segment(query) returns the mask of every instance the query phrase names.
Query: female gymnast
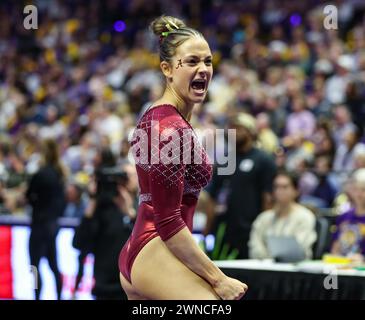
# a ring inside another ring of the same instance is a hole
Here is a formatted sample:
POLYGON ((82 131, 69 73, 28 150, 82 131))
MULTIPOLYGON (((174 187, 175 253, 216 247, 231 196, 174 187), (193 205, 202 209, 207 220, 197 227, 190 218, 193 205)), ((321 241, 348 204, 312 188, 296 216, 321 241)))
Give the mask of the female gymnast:
POLYGON ((123 247, 119 257, 119 264, 121 284, 130 300, 156 299, 161 300, 228 300, 241 299, 247 289, 246 284, 225 275, 199 247, 192 235, 193 216, 200 191, 210 181, 212 174, 212 166, 203 147, 197 142, 195 133, 189 122, 194 104, 203 102, 213 73, 211 52, 208 44, 201 33, 185 25, 183 21, 174 17, 162 16, 153 21, 150 27, 160 40, 160 67, 166 79, 166 86, 163 96, 152 104, 138 121, 137 128, 145 131, 146 135, 134 132, 131 143, 131 147, 147 143, 148 147, 148 161, 135 161, 140 190, 139 205, 136 221, 131 235, 123 247), (190 140, 183 136, 186 130, 192 132, 190 140), (194 152, 200 153, 199 162, 194 156, 194 152), (191 154, 191 163, 183 159, 191 154), (150 161, 157 156, 159 161, 150 161), (153 133, 157 132, 158 141, 153 133), (190 145, 194 147, 183 148, 190 145))

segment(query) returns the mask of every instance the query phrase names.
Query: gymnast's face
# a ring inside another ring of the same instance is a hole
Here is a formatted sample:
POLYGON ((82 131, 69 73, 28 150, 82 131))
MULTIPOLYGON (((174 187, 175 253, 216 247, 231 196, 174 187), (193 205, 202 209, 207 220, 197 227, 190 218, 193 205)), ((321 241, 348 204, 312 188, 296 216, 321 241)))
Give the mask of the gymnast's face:
POLYGON ((164 72, 168 79, 169 84, 175 93, 188 104, 202 103, 206 96, 209 84, 213 74, 212 59, 212 53, 206 40, 201 37, 192 37, 183 43, 176 49, 176 53, 171 62, 168 74, 164 72))

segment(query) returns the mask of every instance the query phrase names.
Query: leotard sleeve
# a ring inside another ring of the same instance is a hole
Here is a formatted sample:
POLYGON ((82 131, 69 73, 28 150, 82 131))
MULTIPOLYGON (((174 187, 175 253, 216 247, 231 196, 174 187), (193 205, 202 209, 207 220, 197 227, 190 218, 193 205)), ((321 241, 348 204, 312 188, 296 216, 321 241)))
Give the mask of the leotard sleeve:
POLYGON ((184 180, 185 166, 183 162, 182 150, 183 142, 182 136, 183 128, 183 119, 177 115, 170 115, 158 121, 158 126, 151 127, 160 133, 159 140, 152 138, 150 143, 151 157, 158 155, 158 163, 153 163, 151 158, 149 177, 149 183, 153 208, 154 206, 154 222, 158 233, 163 241, 166 241, 187 225, 181 215, 181 204, 184 187, 184 180))

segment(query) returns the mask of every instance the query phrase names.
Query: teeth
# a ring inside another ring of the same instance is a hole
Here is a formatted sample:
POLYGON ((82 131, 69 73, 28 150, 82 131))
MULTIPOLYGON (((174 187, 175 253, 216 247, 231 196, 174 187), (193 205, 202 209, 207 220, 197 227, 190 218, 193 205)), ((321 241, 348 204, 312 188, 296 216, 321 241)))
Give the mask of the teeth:
POLYGON ((205 85, 205 80, 199 79, 195 80, 192 82, 199 83, 204 83, 205 85))

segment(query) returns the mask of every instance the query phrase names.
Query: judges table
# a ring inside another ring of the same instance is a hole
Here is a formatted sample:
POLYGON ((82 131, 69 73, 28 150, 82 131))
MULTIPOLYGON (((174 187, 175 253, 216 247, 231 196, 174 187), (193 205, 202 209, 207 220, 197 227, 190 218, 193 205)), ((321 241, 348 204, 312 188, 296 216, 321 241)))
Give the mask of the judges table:
POLYGON ((339 265, 327 264, 321 261, 305 261, 297 264, 285 263, 277 263, 270 260, 226 260, 213 262, 227 275, 240 280, 248 285, 249 289, 244 299, 252 300, 271 299, 288 300, 292 299, 309 300, 343 300, 348 299, 365 300, 365 270, 351 268, 345 269, 339 265))

